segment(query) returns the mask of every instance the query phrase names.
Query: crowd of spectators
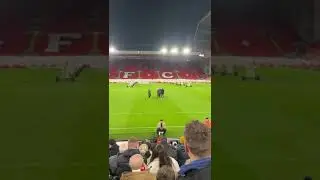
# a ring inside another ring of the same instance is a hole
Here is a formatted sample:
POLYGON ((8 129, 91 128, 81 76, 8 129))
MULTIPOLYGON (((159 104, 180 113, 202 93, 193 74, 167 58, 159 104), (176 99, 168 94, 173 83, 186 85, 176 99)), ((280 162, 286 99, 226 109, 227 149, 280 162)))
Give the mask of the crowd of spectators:
POLYGON ((160 136, 150 141, 139 141, 136 137, 131 137, 128 141, 128 148, 121 151, 121 147, 117 144, 115 140, 109 140, 109 167, 110 179, 115 180, 119 179, 122 180, 207 180, 211 179, 211 127, 206 123, 195 120, 185 125, 184 136, 180 137, 179 141, 170 141, 164 136, 160 136))

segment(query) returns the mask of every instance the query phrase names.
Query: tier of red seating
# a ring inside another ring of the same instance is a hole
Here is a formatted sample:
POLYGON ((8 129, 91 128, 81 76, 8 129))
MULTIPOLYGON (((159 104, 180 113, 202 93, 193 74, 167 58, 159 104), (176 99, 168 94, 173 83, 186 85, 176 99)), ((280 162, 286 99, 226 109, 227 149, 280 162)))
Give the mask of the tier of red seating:
POLYGON ((0 20, 1 27, 0 34, 0 55, 19 55, 27 52, 36 54, 41 55, 71 55, 88 54, 91 52, 106 54, 108 51, 108 42, 106 33, 105 28, 108 27, 98 26, 93 28, 82 22, 73 19, 61 20, 57 22, 52 22, 48 25, 44 25, 36 31, 33 30, 31 31, 29 26, 24 23, 20 21, 15 21, 11 19, 9 24, 7 21, 0 20), (50 51, 45 51, 48 47, 49 42, 50 38, 50 34, 55 34, 62 35, 66 33, 73 34, 78 34, 76 39, 66 39, 62 37, 56 41, 68 41, 68 43, 58 45, 60 50, 56 52, 50 51))
POLYGON ((112 79, 200 79, 205 78, 203 74, 199 72, 186 70, 173 70, 169 71, 159 70, 139 70, 135 71, 121 70, 111 69, 109 72, 109 78, 112 79))
MULTIPOLYGON (((77 19, 65 18, 65 19, 43 25, 38 31, 29 31, 30 27, 26 23, 21 20, 17 20, 13 19, 0 21, 1 28, 0 33, 0 55, 17 55, 28 52, 40 55, 75 55, 88 54, 92 52, 106 54, 108 50, 108 42, 107 34, 103 33, 107 27, 103 25, 99 26, 91 26, 83 21, 78 21, 77 19), (62 34, 65 33, 77 33, 82 34, 76 39, 67 39, 70 43, 59 45, 59 52, 47 51, 50 35, 54 33, 62 34)), ((255 24, 244 24, 230 23, 227 25, 222 25, 216 28, 215 39, 219 47, 219 53, 226 53, 241 56, 280 56, 286 53, 294 52, 295 50, 294 44, 298 39, 294 31, 289 28, 273 28, 272 30, 268 29, 268 35, 265 27, 261 27, 255 24)))
POLYGON ((294 44, 299 40, 296 34, 292 29, 288 28, 277 28, 267 29, 258 25, 254 24, 242 24, 232 23, 232 25, 228 24, 229 25, 220 26, 216 28, 216 33, 215 39, 219 47, 220 53, 226 54, 230 54, 238 56, 281 56, 287 53, 295 52, 295 48, 294 44))

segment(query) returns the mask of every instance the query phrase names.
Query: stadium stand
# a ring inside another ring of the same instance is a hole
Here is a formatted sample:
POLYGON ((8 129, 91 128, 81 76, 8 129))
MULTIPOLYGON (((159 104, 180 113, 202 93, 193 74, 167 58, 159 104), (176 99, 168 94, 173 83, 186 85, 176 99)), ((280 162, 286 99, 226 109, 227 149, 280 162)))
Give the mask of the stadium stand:
POLYGON ((150 56, 134 56, 136 57, 124 56, 115 58, 111 58, 110 62, 109 71, 109 78, 112 79, 174 79, 191 79, 195 80, 198 79, 203 79, 207 77, 204 71, 205 61, 201 61, 201 59, 196 56, 188 59, 188 61, 184 58, 176 58, 175 62, 167 59, 168 58, 159 56, 155 58, 150 56))
POLYGON ((297 68, 318 69, 319 65, 319 47, 316 43, 304 41, 299 35, 299 31, 291 25, 282 22, 282 23, 263 21, 259 20, 259 17, 243 16, 235 17, 235 15, 227 14, 216 9, 213 22, 212 37, 214 60, 212 66, 215 69, 224 66, 228 67, 237 66, 241 69, 246 68, 254 62, 258 66, 287 66, 297 68))
POLYGON ((78 12, 71 11, 50 17, 43 16, 37 17, 26 17, 26 20, 19 17, 15 18, 14 16, 9 19, 1 18, 0 23, 2 28, 0 35, 0 55, 3 56, 17 56, 15 55, 24 56, 34 55, 45 56, 65 56, 84 55, 97 54, 99 55, 108 53, 108 45, 106 31, 107 26, 105 24, 107 16, 105 11, 103 10, 94 11, 101 5, 95 3, 95 6, 89 8, 78 12))
POLYGON ((263 21, 257 20, 253 20, 251 16, 251 18, 239 17, 235 17, 227 15, 222 12, 217 11, 215 17, 224 17, 222 18, 215 18, 213 26, 214 29, 213 38, 215 52, 218 55, 247 56, 254 57, 276 57, 283 56, 289 53, 296 52, 295 43, 301 41, 295 29, 289 25, 283 24, 267 23, 263 21))

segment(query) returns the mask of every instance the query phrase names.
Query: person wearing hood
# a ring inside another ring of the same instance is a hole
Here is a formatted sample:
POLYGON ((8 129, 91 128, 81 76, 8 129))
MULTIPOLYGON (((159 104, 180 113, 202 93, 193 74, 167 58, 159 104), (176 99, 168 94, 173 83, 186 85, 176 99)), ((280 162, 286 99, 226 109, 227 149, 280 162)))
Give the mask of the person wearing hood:
POLYGON ((184 133, 185 141, 185 149, 188 154, 190 158, 190 163, 184 165, 180 167, 179 175, 177 180, 211 180, 211 129, 206 126, 206 125, 199 121, 193 121, 186 125, 184 133))
POLYGON ((117 145, 116 141, 114 139, 110 139, 109 142, 109 157, 116 155, 119 153, 119 145, 117 145))

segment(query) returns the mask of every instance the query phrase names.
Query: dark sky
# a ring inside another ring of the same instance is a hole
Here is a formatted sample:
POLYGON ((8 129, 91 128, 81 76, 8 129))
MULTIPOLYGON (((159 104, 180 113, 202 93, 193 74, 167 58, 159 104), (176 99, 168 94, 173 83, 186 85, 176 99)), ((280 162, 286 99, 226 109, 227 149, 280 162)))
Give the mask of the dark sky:
POLYGON ((135 50, 157 50, 164 44, 177 44, 175 45, 191 43, 196 27, 197 23, 202 17, 208 13, 211 8, 210 1, 212 0, 109 0, 110 17, 109 24, 110 40, 118 49, 135 50))

